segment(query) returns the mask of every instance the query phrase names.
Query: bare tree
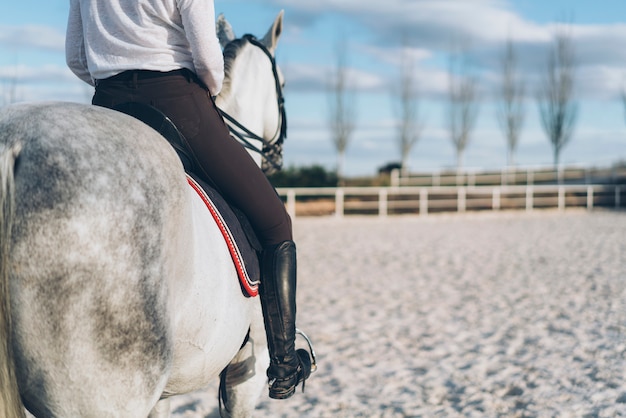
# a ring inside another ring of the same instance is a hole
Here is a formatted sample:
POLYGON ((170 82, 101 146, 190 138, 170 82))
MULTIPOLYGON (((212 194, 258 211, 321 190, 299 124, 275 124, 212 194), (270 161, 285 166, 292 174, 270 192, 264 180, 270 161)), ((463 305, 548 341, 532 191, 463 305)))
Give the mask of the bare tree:
POLYGON ((624 109, 624 115, 626 119, 626 88, 622 88, 621 94, 621 98, 624 109))
POLYGON ((403 53, 401 67, 401 72, 398 85, 393 91, 392 101, 395 106, 395 111, 399 113, 400 117, 397 121, 397 127, 398 135, 397 140, 401 158, 401 170, 407 170, 409 154, 420 136, 422 127, 418 120, 419 112, 419 97, 417 85, 415 77, 413 62, 406 52, 406 48, 403 53))
POLYGON ((546 75, 542 88, 538 94, 538 102, 540 115, 543 128, 551 143, 553 150, 553 160, 555 167, 559 164, 560 154, 563 148, 571 139, 578 112, 577 103, 573 101, 575 80, 575 55, 574 46, 570 33, 562 29, 556 33, 553 46, 550 50, 548 58, 546 75))
POLYGON ((347 55, 345 38, 341 38, 337 44, 335 52, 336 65, 330 77, 329 96, 329 118, 332 140, 337 152, 337 174, 340 184, 343 184, 345 152, 349 144, 355 125, 355 109, 353 97, 348 90, 347 63, 347 55))
POLYGON ((514 157, 525 115, 524 105, 525 91, 525 83, 517 71, 517 58, 513 43, 509 37, 506 46, 506 50, 502 60, 502 83, 499 90, 500 106, 498 109, 498 119, 506 137, 507 145, 507 165, 510 166, 514 164, 514 157))
POLYGON ((463 156, 470 139, 470 135, 476 121, 478 113, 477 81, 476 78, 467 74, 467 59, 466 54, 454 53, 450 55, 449 68, 449 126, 451 138, 456 151, 456 158, 457 168, 459 171, 463 164, 463 156))

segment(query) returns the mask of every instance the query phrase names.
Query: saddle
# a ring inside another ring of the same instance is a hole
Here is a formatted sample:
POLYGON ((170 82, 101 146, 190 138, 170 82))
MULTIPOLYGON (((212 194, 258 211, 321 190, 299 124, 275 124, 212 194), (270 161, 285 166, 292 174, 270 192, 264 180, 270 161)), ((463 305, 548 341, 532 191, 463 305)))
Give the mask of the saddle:
POLYGON ((150 105, 136 102, 127 102, 114 107, 113 109, 134 117, 151 127, 162 135, 172 146, 178 155, 184 167, 189 185, 203 201, 222 234, 237 272, 244 296, 252 297, 257 296, 260 277, 259 255, 262 249, 259 241, 248 219, 243 212, 228 203, 218 191, 216 186, 209 183, 211 179, 203 179, 195 173, 199 172, 196 161, 187 150, 185 138, 171 120, 159 110, 150 105))

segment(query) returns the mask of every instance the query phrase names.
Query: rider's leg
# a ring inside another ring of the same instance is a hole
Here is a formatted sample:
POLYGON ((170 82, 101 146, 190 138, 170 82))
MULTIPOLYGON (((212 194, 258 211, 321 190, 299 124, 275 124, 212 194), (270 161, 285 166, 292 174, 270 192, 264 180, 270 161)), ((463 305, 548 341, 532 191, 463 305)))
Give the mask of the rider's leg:
POLYGON ((295 337, 296 329, 295 325, 296 305, 295 295, 296 283, 296 248, 293 241, 285 241, 277 245, 266 248, 263 253, 262 260, 262 278, 260 286, 260 293, 270 354, 270 366, 267 373, 270 380, 270 397, 278 399, 287 398, 294 394, 297 385, 308 378, 311 372, 311 360, 309 354, 304 350, 295 350, 295 337))
POLYGON ((307 352, 302 350, 295 351, 296 281, 296 257, 292 234, 291 221, 282 202, 269 182, 245 149, 231 137, 229 131, 211 98, 201 86, 183 76, 173 76, 168 78, 126 83, 99 83, 93 103, 111 107, 129 100, 146 102, 158 108, 174 122, 187 140, 191 151, 203 172, 199 174, 209 179, 229 201, 243 211, 249 219, 264 247, 262 259, 262 277, 260 292, 271 362, 268 374, 271 382, 270 397, 285 398, 293 394, 297 385, 309 376, 311 369, 311 361, 307 352))
POLYGON ((296 318, 296 249, 293 241, 291 222, 284 205, 267 179, 247 152, 239 143, 232 139, 214 104, 210 102, 205 108, 202 125, 220 133, 209 141, 199 136, 188 139, 189 144, 208 176, 224 194, 227 199, 245 212, 258 234, 264 248, 261 263, 262 275, 260 287, 260 295, 270 354, 270 366, 267 373, 270 380, 270 397, 281 399, 291 396, 299 383, 309 377, 311 370, 311 361, 307 351, 295 350, 296 318))

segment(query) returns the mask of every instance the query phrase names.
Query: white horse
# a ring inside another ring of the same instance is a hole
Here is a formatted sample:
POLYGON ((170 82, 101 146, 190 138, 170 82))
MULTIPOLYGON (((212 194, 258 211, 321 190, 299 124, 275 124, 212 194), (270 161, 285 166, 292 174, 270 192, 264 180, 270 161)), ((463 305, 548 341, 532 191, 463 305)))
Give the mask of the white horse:
MULTIPOLYGON (((169 144, 150 127, 124 114, 96 106, 64 103, 36 103, 7 106, 0 111, 0 416, 7 418, 24 416, 23 405, 36 417, 169 417, 169 397, 203 388, 223 371, 220 395, 222 416, 249 417, 265 385, 269 358, 259 299, 243 296, 231 258, 220 232, 198 197, 188 185, 181 163, 169 144)), ((273 55, 282 27, 282 11, 259 44, 250 38, 237 41, 237 48, 228 48, 226 83, 217 103, 261 138, 271 142, 282 123, 280 86, 273 55)), ((233 41, 231 26, 221 17, 218 22, 221 41, 233 41)))

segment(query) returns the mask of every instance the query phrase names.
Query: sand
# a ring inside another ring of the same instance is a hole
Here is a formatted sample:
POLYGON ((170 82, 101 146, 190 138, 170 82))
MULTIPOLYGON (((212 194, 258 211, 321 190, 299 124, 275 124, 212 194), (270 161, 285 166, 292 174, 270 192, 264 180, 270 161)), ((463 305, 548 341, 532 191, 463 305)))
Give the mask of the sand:
MULTIPOLYGON (((299 251, 299 325, 314 340, 320 368, 306 384, 306 391, 286 401, 273 401, 263 394, 255 416, 259 417, 626 417, 626 212, 537 211, 416 217, 303 218, 296 219, 294 225, 299 251)), ((217 417, 217 382, 206 390, 172 399, 173 417, 217 417)))

